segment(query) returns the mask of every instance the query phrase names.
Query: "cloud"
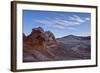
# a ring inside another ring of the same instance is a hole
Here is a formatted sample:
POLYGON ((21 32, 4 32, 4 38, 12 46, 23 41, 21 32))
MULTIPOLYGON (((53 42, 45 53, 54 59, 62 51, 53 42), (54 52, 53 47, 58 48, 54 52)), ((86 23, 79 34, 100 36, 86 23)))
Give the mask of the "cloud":
POLYGON ((86 21, 80 17, 76 15, 71 16, 70 17, 69 16, 70 20, 75 21, 79 23, 82 23, 86 21))
POLYGON ((55 17, 51 19, 51 18, 47 17, 44 19, 42 19, 38 20, 40 19, 34 20, 37 22, 41 24, 52 28, 52 27, 62 29, 67 28, 71 30, 76 30, 76 29, 72 27, 74 26, 81 25, 81 24, 90 20, 90 18, 88 18, 88 17, 83 19, 83 18, 77 15, 68 16, 60 15, 56 17, 55 17))
POLYGON ((88 18, 88 17, 83 19, 77 15, 72 15, 74 16, 70 16, 69 19, 80 23, 80 24, 90 20, 90 18, 88 18))
POLYGON ((79 22, 66 20, 58 19, 60 20, 55 20, 55 23, 59 25, 66 26, 70 26, 79 25, 80 23, 79 22))
POLYGON ((66 29, 68 29, 76 31, 79 30, 73 27, 69 27, 66 29))
POLYGON ((89 21, 91 19, 89 18, 85 18, 86 21, 89 21))

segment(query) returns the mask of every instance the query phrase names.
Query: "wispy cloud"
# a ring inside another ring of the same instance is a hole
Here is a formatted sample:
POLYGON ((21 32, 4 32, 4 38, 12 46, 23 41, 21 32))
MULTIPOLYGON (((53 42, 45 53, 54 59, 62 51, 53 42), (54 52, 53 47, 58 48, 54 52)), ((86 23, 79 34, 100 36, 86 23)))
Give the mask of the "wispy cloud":
POLYGON ((84 19, 87 21, 89 21, 91 19, 87 17, 87 18, 84 19))
POLYGON ((86 17, 88 18, 83 18, 77 15, 67 16, 64 15, 60 15, 60 16, 53 18, 47 18, 47 17, 44 19, 38 20, 40 19, 34 20, 37 22, 41 24, 49 27, 53 27, 61 29, 67 28, 71 30, 75 30, 77 29, 72 26, 82 25, 81 24, 90 20, 90 18, 86 17))
POLYGON ((85 18, 83 19, 77 15, 74 15, 69 17, 71 19, 69 20, 75 21, 80 23, 80 24, 89 20, 91 20, 89 18, 85 18))
POLYGON ((79 30, 73 27, 69 27, 66 29, 68 29, 76 31, 79 30))

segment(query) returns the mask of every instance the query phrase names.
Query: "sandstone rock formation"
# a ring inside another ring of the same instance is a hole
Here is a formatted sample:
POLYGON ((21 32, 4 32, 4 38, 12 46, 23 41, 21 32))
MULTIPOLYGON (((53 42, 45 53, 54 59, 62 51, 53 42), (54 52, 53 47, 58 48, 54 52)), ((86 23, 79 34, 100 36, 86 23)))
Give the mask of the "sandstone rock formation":
POLYGON ((39 27, 37 28, 32 29, 32 31, 27 37, 23 32, 23 62, 32 62, 47 61, 51 61, 66 60, 75 60, 86 59, 90 59, 91 57, 91 44, 90 40, 91 42, 90 36, 85 37, 81 36, 82 37, 71 35, 66 36, 59 38, 55 38, 54 34, 50 31, 44 31, 43 28, 39 27))
POLYGON ((55 37, 53 33, 51 31, 47 31, 45 32, 46 38, 46 43, 48 47, 53 48, 51 47, 56 47, 57 46, 57 42, 55 37))
POLYGON ((24 44, 26 44, 32 47, 32 48, 42 52, 43 50, 44 52, 46 48, 45 43, 46 45, 45 40, 46 42, 45 37, 45 35, 44 30, 40 27, 36 28, 32 29, 32 30, 31 34, 27 36, 28 37, 24 40, 24 44))

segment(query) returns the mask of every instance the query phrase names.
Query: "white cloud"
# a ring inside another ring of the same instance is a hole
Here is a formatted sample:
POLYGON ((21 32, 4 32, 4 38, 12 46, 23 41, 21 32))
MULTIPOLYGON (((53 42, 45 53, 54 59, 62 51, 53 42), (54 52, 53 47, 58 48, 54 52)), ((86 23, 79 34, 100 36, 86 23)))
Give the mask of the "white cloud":
POLYGON ((46 25, 44 24, 49 24, 49 25, 53 23, 48 20, 36 20, 36 22, 40 23, 46 25))
POLYGON ((85 20, 76 15, 71 16, 69 17, 70 19, 71 20, 81 23, 85 22, 85 20))
POLYGON ((55 20, 54 22, 59 25, 63 26, 67 26, 65 27, 70 26, 78 25, 81 24, 75 21, 71 21, 59 19, 60 20, 55 20))
POLYGON ((69 27, 66 29, 68 29, 76 31, 79 30, 73 27, 69 27))
POLYGON ((56 24, 56 22, 52 20, 36 20, 36 22, 38 22, 42 24, 44 26, 56 28, 63 29, 66 28, 60 25, 56 24))
POLYGON ((57 25, 53 25, 55 26, 51 26, 53 27, 61 29, 65 29, 65 27, 57 25))
POLYGON ((77 15, 68 16, 60 15, 60 17, 53 18, 51 19, 47 17, 44 19, 39 20, 35 20, 36 22, 41 23, 41 24, 49 27, 53 27, 61 29, 67 28, 72 30, 76 30, 77 29, 71 27, 74 26, 80 25, 85 22, 90 20, 90 18, 84 18, 84 19, 80 17, 77 15))
POLYGON ((85 18, 86 21, 89 21, 91 19, 89 18, 85 18))

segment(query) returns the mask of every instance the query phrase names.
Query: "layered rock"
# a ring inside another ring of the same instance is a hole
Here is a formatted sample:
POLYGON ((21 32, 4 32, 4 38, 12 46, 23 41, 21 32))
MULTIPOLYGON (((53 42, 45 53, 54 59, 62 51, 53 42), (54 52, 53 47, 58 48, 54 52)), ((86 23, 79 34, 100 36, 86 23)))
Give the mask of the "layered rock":
POLYGON ((50 31, 45 31, 40 27, 32 29, 32 31, 27 37, 23 32, 23 62, 31 62, 46 61, 51 61, 66 60, 75 60, 86 59, 90 59, 91 57, 91 49, 90 40, 90 36, 86 37, 81 37, 72 35, 61 37, 63 38, 55 38, 54 34, 50 31))
POLYGON ((46 48, 45 43, 46 45, 45 40, 46 42, 45 38, 45 34, 44 30, 40 27, 32 29, 32 31, 30 35, 28 36, 27 37, 24 42, 26 44, 32 47, 32 48, 42 52, 43 50, 44 52, 46 48))
POLYGON ((46 38, 46 43, 48 47, 53 48, 51 47, 56 47, 57 46, 57 42, 55 37, 53 33, 51 31, 47 31, 45 32, 46 38))

